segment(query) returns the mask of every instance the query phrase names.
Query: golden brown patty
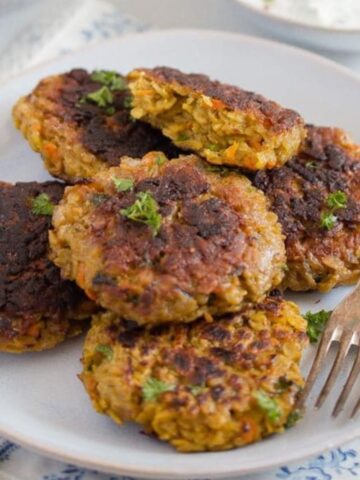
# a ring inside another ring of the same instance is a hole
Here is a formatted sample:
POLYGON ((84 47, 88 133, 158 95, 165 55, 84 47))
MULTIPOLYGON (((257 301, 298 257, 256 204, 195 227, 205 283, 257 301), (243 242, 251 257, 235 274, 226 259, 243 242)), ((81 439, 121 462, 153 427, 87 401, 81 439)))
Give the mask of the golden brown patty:
POLYGON ((33 149, 42 155, 46 167, 52 175, 70 181, 77 178, 90 177, 110 166, 118 165, 121 157, 125 155, 139 157, 152 150, 161 150, 170 156, 178 154, 178 150, 161 133, 143 122, 134 122, 130 115, 130 96, 123 77, 116 75, 120 79, 118 89, 98 95, 98 101, 105 100, 106 106, 101 106, 85 96, 108 87, 92 78, 100 78, 79 68, 64 74, 43 79, 32 92, 18 101, 13 110, 13 116, 16 127, 23 133, 33 149), (107 102, 108 96, 113 97, 112 102, 107 102))
POLYGON ((296 420, 294 407, 297 395, 303 384, 299 363, 303 349, 307 346, 306 325, 296 305, 278 298, 269 297, 262 304, 249 305, 239 312, 210 322, 202 319, 190 324, 175 324, 144 329, 129 321, 121 321, 116 315, 110 312, 94 317, 92 327, 87 336, 84 347, 82 380, 97 411, 108 415, 118 423, 131 420, 143 425, 146 431, 170 443, 181 451, 223 450, 241 446, 256 441, 273 433, 280 432, 296 420))
POLYGON ((135 118, 143 120, 158 128, 178 146, 199 153, 211 163, 235 165, 252 170, 271 168, 282 165, 297 153, 305 133, 300 115, 254 93, 243 90, 237 87, 210 80, 207 76, 196 74, 185 74, 177 70, 165 67, 159 67, 152 69, 136 69, 128 75, 129 86, 134 96, 132 114, 135 118))
POLYGON ((101 305, 127 318, 142 323, 184 322, 191 321, 207 312, 215 314, 238 310, 244 300, 261 300, 267 291, 282 280, 285 261, 283 241, 280 227, 274 214, 268 211, 264 196, 243 176, 228 171, 214 172, 214 167, 194 156, 184 156, 169 162, 160 152, 153 152, 140 159, 123 158, 121 165, 99 174, 89 183, 67 188, 63 200, 55 211, 53 221, 54 230, 50 232, 52 258, 67 278, 74 279, 87 294, 101 305), (116 185, 124 187, 129 182, 127 191, 118 191, 116 185))
POLYGON ((78 287, 71 282, 62 280, 59 269, 48 260, 48 230, 51 224, 51 216, 33 214, 32 209, 32 202, 40 194, 46 194, 52 202, 59 202, 65 186, 57 182, 38 183, 34 182, 11 185, 1 182, 0 189, 0 351, 19 353, 27 351, 37 351, 53 347, 67 337, 80 333, 84 325, 84 320, 94 312, 91 302, 87 300, 78 287))
POLYGON ((258 172, 255 177, 254 184, 265 192, 272 205, 272 209, 278 216, 286 236, 286 246, 288 261, 288 270, 283 284, 293 290, 315 290, 326 291, 337 285, 355 282, 360 278, 360 148, 352 143, 344 131, 339 129, 309 126, 307 139, 304 143, 301 153, 280 169, 267 172, 258 172))

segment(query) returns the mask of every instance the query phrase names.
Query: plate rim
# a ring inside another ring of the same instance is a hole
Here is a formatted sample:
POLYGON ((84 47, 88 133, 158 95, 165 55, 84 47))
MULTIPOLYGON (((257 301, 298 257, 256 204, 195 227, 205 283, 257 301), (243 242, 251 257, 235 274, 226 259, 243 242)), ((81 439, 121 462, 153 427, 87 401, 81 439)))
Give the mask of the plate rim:
MULTIPOLYGON (((271 46, 277 48, 287 51, 292 52, 305 58, 311 59, 325 66, 335 69, 360 84, 360 76, 349 67, 318 53, 306 49, 300 46, 285 43, 284 41, 257 36, 239 32, 222 31, 213 29, 177 28, 168 28, 164 29, 152 29, 139 32, 127 32, 117 37, 102 40, 92 45, 87 45, 73 51, 58 55, 49 60, 45 60, 38 64, 28 68, 7 78, 4 82, 0 83, 0 90, 9 86, 12 82, 42 70, 44 67, 53 65, 60 60, 64 60, 80 53, 95 49, 119 42, 127 41, 128 39, 146 36, 165 36, 177 34, 184 34, 198 36, 205 34, 207 36, 220 36, 226 38, 241 39, 244 41, 271 46)), ((239 4, 243 4, 243 0, 236 0, 239 4)))
MULTIPOLYGON (((168 479, 169 475, 174 479, 203 478, 207 476, 216 479, 265 471, 278 467, 287 463, 295 463, 301 460, 331 449, 360 437, 360 428, 349 435, 336 436, 336 439, 329 439, 326 446, 312 447, 311 452, 307 450, 293 453, 290 459, 281 458, 274 460, 269 464, 258 467, 250 467, 231 469, 223 466, 215 472, 206 469, 206 465, 201 467, 201 471, 190 473, 170 472, 164 468, 144 466, 115 465, 104 460, 92 460, 90 452, 80 458, 70 453, 59 452, 56 447, 47 445, 45 440, 32 440, 28 434, 9 429, 0 419, 0 434, 12 441, 30 450, 50 458, 105 472, 145 478, 168 479)), ((162 30, 150 30, 143 32, 126 34, 114 39, 109 39, 74 51, 62 56, 58 56, 13 76, 0 85, 0 92, 14 81, 20 81, 30 75, 41 71, 48 66, 56 65, 58 61, 75 56, 82 52, 105 48, 109 44, 116 44, 128 41, 135 37, 174 36, 181 35, 205 37, 218 37, 262 45, 287 51, 292 55, 299 55, 313 62, 319 63, 336 71, 340 74, 349 78, 360 86, 360 76, 353 73, 350 69, 320 55, 295 46, 288 45, 278 41, 270 40, 254 36, 232 32, 225 32, 208 29, 166 29, 162 30)))

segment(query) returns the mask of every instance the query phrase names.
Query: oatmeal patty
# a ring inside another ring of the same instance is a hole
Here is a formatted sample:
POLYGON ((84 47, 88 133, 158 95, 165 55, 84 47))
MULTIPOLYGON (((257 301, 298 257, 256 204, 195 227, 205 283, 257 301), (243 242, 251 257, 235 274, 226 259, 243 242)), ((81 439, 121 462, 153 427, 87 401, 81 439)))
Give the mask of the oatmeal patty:
POLYGON ((300 154, 280 169, 267 172, 258 172, 255 176, 254 184, 265 192, 272 205, 272 209, 278 216, 286 236, 286 246, 288 261, 288 269, 283 285, 293 290, 315 290, 326 291, 340 284, 352 283, 360 279, 360 147, 354 144, 344 131, 336 128, 331 128, 308 126, 308 135, 300 154))
POLYGON ((67 188, 64 198, 55 211, 50 239, 53 259, 67 278, 75 280, 88 295, 102 306, 138 323, 188 322, 206 313, 216 314, 238 310, 244 300, 260 301, 268 291, 282 280, 285 257, 281 228, 274 213, 269 212, 265 198, 245 177, 231 171, 212 166, 195 156, 185 156, 169 161, 160 152, 151 152, 142 159, 123 158, 121 165, 99 174, 91 182, 67 188))
POLYGON ((91 303, 74 283, 62 280, 59 269, 48 260, 48 230, 51 225, 51 216, 52 202, 58 202, 62 196, 64 187, 61 183, 55 182, 38 183, 34 182, 11 185, 1 182, 0 189, 0 351, 17 353, 29 351, 38 351, 50 348, 61 342, 67 337, 81 332, 86 319, 95 311, 91 303))
POLYGON ((32 92, 18 101, 13 110, 13 116, 16 127, 21 131, 33 149, 42 155, 46 167, 52 175, 70 181, 79 178, 89 177, 111 166, 118 165, 121 157, 125 155, 139 157, 152 150, 163 150, 168 156, 177 155, 178 151, 159 131, 142 122, 134 122, 130 115, 130 96, 124 78, 119 74, 104 71, 89 73, 85 70, 77 69, 64 74, 49 77, 42 80, 32 92))
POLYGON ((280 166, 297 153, 305 133, 300 115, 254 93, 243 90, 237 87, 210 80, 207 76, 196 74, 185 74, 177 70, 165 67, 159 67, 152 69, 136 69, 128 75, 129 85, 133 95, 133 105, 132 114, 134 118, 143 120, 158 128, 178 146, 199 153, 211 163, 233 165, 255 170, 280 166))
POLYGON ((299 367, 302 352, 307 344, 306 323, 300 314, 297 306, 278 297, 268 297, 262 304, 248 305, 239 312, 213 321, 201 319, 189 324, 175 324, 152 327, 147 329, 129 321, 122 320, 110 312, 94 317, 92 326, 86 338, 83 355, 83 371, 81 378, 97 411, 108 415, 116 422, 134 421, 144 426, 146 432, 153 434, 184 452, 210 450, 223 450, 241 446, 258 440, 292 425, 298 417, 295 407, 297 395, 303 385, 303 380, 299 367))

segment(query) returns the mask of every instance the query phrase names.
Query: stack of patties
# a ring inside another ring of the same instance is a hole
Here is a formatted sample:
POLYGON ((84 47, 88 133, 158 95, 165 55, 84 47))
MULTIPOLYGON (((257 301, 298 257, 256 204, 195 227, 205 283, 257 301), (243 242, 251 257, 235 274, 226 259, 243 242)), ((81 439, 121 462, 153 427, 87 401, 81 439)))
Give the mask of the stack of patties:
MULTIPOLYGON (((296 397, 304 382, 298 365, 306 342, 306 324, 295 305, 270 292, 282 283, 286 262, 283 236, 276 215, 270 211, 265 197, 238 171, 215 166, 195 155, 182 155, 158 129, 135 119, 139 114, 138 98, 130 75, 130 87, 135 94, 133 99, 123 78, 111 72, 74 72, 44 80, 31 95, 22 99, 14 109, 15 120, 34 148, 40 152, 51 172, 71 182, 85 176, 88 180, 67 188, 63 199, 55 210, 50 234, 51 258, 66 279, 75 281, 93 302, 107 310, 93 318, 93 325, 85 341, 82 379, 97 410, 108 414, 118 422, 134 419, 152 433, 183 451, 218 450, 246 444, 283 429, 294 421, 296 397), (130 143, 132 131, 138 140, 130 143)), ((261 97, 201 78, 220 93, 223 88, 225 97, 231 92, 228 112, 238 130, 231 134, 222 132, 230 118, 220 116, 213 126, 217 133, 211 141, 220 146, 217 157, 233 155, 234 164, 256 168, 284 163, 297 151, 304 135, 303 123, 299 115, 261 97)), ((195 119, 219 114, 220 99, 202 94, 209 108, 194 114, 195 119)), ((179 146, 206 155, 189 141, 175 141, 179 146)), ((152 95, 143 90, 139 94, 142 100, 152 95)), ((191 90, 184 94, 191 104, 191 90)))
MULTIPOLYGON (((113 72, 87 72, 79 70, 43 80, 30 95, 20 100, 14 109, 14 120, 34 148, 42 154, 49 172, 71 183, 54 212, 50 237, 50 257, 67 281, 74 281, 101 311, 95 315, 84 345, 82 380, 96 409, 120 423, 133 420, 144 426, 146 431, 184 451, 219 450, 244 445, 291 426, 297 418, 296 401, 304 382, 299 367, 302 352, 307 344, 306 324, 296 305, 283 299, 277 288, 285 285, 295 289, 293 279, 307 267, 306 255, 290 257, 294 244, 306 247, 310 256, 317 241, 306 243, 311 228, 329 214, 337 229, 315 226, 326 239, 338 232, 355 244, 357 207, 353 180, 357 164, 356 151, 339 131, 305 128, 300 115, 258 95, 212 81, 202 75, 187 75, 166 67, 134 70, 126 79, 113 72), (323 182, 315 215, 307 215, 302 224, 302 235, 290 236, 288 227, 290 214, 299 223, 300 204, 316 193, 311 184, 314 172, 323 182), (279 210, 278 195, 285 196, 281 205, 286 211, 286 216, 279 210), (288 184, 279 180, 292 177, 288 184)), ((354 280, 359 271, 359 260, 354 256, 350 274, 337 277, 337 282, 354 280)), ((307 282, 304 289, 315 288, 307 282)))

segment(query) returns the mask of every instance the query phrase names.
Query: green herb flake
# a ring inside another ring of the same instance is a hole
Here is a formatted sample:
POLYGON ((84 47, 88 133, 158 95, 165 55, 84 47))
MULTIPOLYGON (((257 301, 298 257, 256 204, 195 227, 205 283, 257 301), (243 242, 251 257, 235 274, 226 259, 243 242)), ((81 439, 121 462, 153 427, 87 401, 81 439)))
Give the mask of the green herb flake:
POLYGON ((206 163, 204 166, 205 170, 212 173, 217 173, 221 176, 225 176, 231 173, 231 169, 223 166, 222 165, 218 165, 206 163))
POLYGON ((161 166, 165 164, 167 160, 167 158, 163 155, 159 155, 156 159, 155 161, 158 166, 161 166))
POLYGON ((327 200, 327 206, 333 209, 341 209, 346 207, 347 203, 347 195, 342 191, 339 190, 335 192, 328 195, 327 200))
POLYGON ((137 200, 129 207, 125 209, 120 210, 121 214, 131 220, 142 223, 148 225, 151 229, 154 235, 158 234, 161 224, 161 216, 158 212, 159 207, 156 201, 150 192, 139 192, 137 195, 137 200))
POLYGON ((128 96, 123 100, 123 106, 126 108, 130 108, 128 109, 132 108, 133 101, 132 97, 128 96))
POLYGON ((290 413, 285 424, 285 427, 286 429, 291 428, 302 418, 301 412, 298 410, 294 410, 294 411, 290 413))
POLYGON ((193 385, 189 387, 190 389, 190 391, 195 397, 199 395, 204 392, 205 388, 203 385, 193 385))
POLYGON ((145 401, 153 401, 157 399, 157 397, 163 393, 173 391, 175 388, 175 386, 154 378, 150 376, 146 381, 142 388, 142 396, 145 401))
POLYGON ((134 184, 133 180, 124 178, 111 177, 117 191, 120 192, 125 192, 130 190, 133 188, 134 184))
POLYGON ((207 148, 211 151, 216 152, 220 150, 218 149, 220 149, 218 145, 214 144, 209 144, 207 148))
POLYGON ((32 199, 31 206, 31 210, 33 214, 38 215, 50 216, 53 214, 54 206, 49 197, 46 193, 41 193, 34 198, 32 199))
POLYGON ((332 229, 336 226, 338 218, 332 213, 330 212, 324 212, 321 217, 320 226, 325 229, 327 230, 331 230, 332 229))
POLYGON ((104 355, 109 361, 113 359, 113 352, 112 348, 108 345, 102 344, 98 344, 95 349, 95 351, 104 355))
POLYGON ((97 193, 99 194, 94 194, 92 195, 90 200, 91 202, 94 206, 98 206, 105 202, 109 197, 108 195, 101 193, 97 193))
POLYGON ((318 164, 314 161, 310 161, 305 164, 306 168, 314 170, 318 168, 318 164))
POLYGON ((182 134, 179 134, 176 140, 182 142, 182 141, 186 141, 190 139, 189 135, 185 133, 180 133, 182 134))
POLYGON ((258 390, 254 395, 258 405, 266 414, 268 419, 273 423, 278 421, 282 413, 281 409, 277 402, 273 399, 266 393, 262 390, 258 390))
POLYGON ((116 111, 115 107, 108 107, 106 110, 106 114, 110 116, 111 115, 113 115, 116 111))
POLYGON ((308 322, 307 329, 307 334, 311 343, 316 343, 319 339, 324 329, 327 322, 331 315, 332 311, 322 310, 316 313, 313 313, 309 311, 302 317, 308 322))
POLYGON ((127 89, 126 80, 117 73, 113 71, 98 70, 93 72, 91 76, 91 80, 92 80, 108 87, 113 91, 119 91, 127 89))
POLYGON ((100 107, 107 107, 112 105, 114 98, 113 94, 107 86, 104 86, 99 89, 86 95, 80 100, 80 104, 85 102, 90 101, 96 104, 100 107))
POLYGON ((276 390, 279 392, 283 392, 289 389, 294 383, 292 380, 289 380, 285 377, 280 377, 278 381, 275 385, 276 390))

